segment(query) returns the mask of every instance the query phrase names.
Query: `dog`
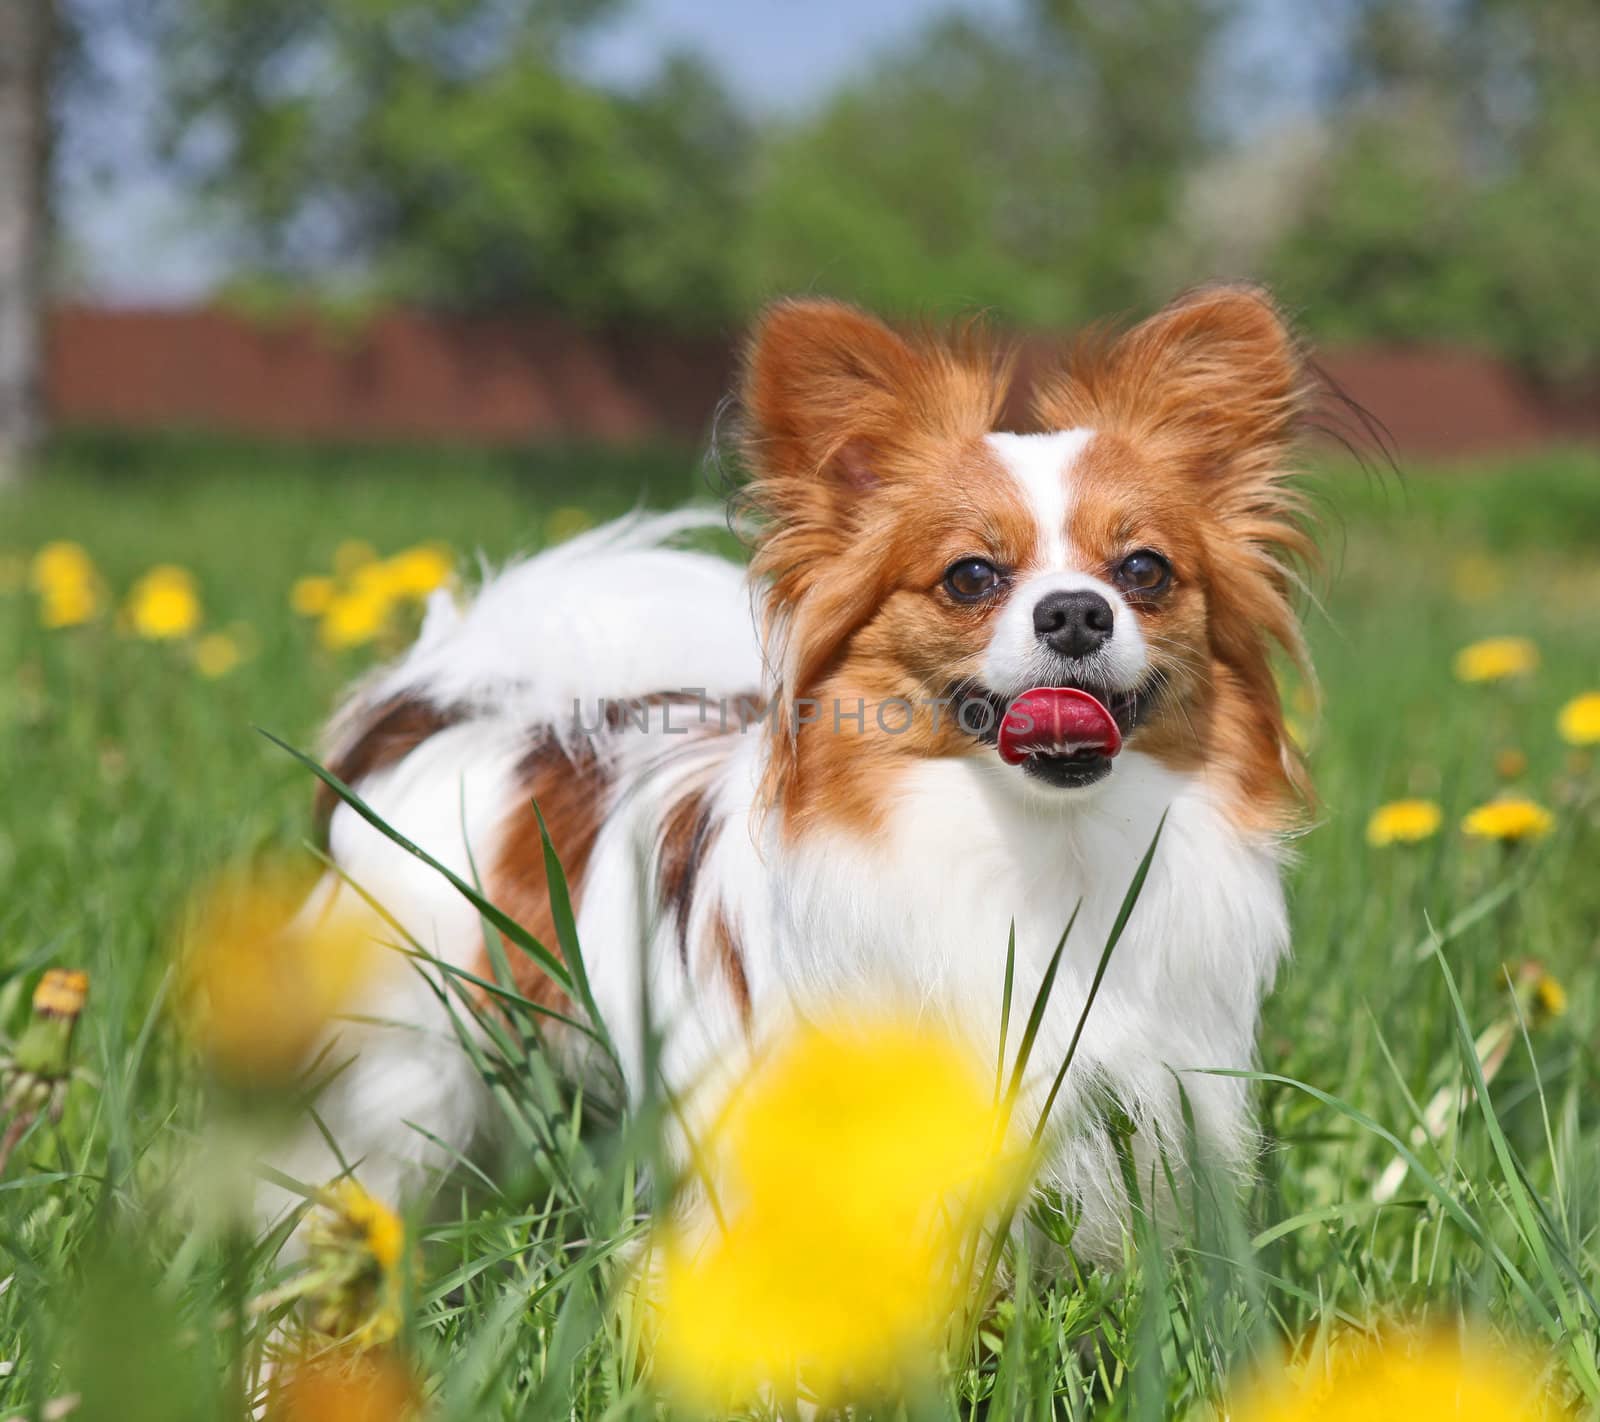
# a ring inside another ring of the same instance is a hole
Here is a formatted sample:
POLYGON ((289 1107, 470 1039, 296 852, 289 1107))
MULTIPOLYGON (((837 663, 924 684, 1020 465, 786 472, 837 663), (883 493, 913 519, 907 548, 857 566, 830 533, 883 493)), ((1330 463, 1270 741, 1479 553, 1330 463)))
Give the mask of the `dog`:
MULTIPOLYGON (((1039 1179, 1074 1216, 1073 1248, 1090 1261, 1121 1258, 1128 1204, 1113 1133, 1126 1130, 1147 1182, 1196 1144, 1222 1166, 1248 1171, 1256 1146, 1247 1083, 1232 1072, 1251 1067, 1259 1009, 1290 940, 1281 871, 1311 794, 1300 752, 1286 730, 1272 659, 1304 656, 1294 605, 1299 566, 1315 553, 1292 468, 1309 385, 1298 342, 1267 294, 1222 285, 1192 292, 1130 330, 1082 340, 1035 389, 1028 432, 1001 431, 1010 368, 975 335, 904 335, 855 308, 825 300, 779 301, 756 324, 742 372, 742 512, 753 549, 748 567, 673 545, 702 515, 635 518, 595 530, 492 575, 464 609, 438 595, 413 649, 361 685, 332 722, 324 763, 383 818, 552 948, 557 941, 536 804, 569 880, 588 984, 636 1097, 649 1066, 680 1096, 732 1072, 784 1022, 817 1004, 907 1002, 996 1058, 1009 959, 1019 1026, 1072 919, 1020 1099, 1034 1125, 1136 868, 1160 833, 1147 878, 1107 968, 1049 1123, 1039 1179), (661 1050, 646 1048, 644 998, 661 1050)), ((483 1116, 484 1090, 432 992, 412 971, 387 975, 340 1040, 355 1056, 324 1093, 322 1118, 369 1189, 398 1196, 467 1146, 483 1116)), ((432 955, 481 978, 494 977, 480 914, 456 889, 337 800, 329 800, 328 847, 339 870, 317 892, 317 913, 360 887, 432 955)), ((580 1019, 584 1010, 529 956, 511 951, 515 989, 547 1012, 580 1019)), ((307 1132, 281 1168, 312 1183, 340 1170, 322 1132, 307 1132)), ((552 1018, 552 1040, 583 1069, 585 1038, 552 1018)))

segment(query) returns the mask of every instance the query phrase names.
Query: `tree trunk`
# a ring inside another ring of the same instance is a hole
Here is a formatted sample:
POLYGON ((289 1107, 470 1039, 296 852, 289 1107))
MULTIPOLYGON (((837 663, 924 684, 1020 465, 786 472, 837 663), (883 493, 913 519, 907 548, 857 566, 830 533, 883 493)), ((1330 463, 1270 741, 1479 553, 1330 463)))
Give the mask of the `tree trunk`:
POLYGON ((19 477, 25 459, 44 429, 42 371, 45 220, 45 159, 48 128, 46 75, 53 0, 0 0, 0 485, 19 477))

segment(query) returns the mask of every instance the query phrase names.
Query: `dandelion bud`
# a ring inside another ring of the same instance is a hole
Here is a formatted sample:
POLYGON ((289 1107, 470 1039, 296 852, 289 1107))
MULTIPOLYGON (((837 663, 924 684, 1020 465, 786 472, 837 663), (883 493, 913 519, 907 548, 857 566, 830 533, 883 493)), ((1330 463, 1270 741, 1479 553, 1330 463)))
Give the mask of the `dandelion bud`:
POLYGON ((11 1056, 0 1062, 0 1115, 10 1120, 0 1145, 0 1171, 23 1132, 41 1112, 53 1123, 59 1122, 64 1111, 66 1092, 72 1068, 72 1042, 88 989, 88 974, 80 970, 51 969, 45 973, 34 993, 31 1018, 11 1056))

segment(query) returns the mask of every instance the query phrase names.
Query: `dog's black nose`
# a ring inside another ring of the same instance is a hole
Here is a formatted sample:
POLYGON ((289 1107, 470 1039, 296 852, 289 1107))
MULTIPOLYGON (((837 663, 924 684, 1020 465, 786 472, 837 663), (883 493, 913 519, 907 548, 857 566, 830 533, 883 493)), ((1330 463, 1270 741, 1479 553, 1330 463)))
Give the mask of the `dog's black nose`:
POLYGON ((1041 642, 1063 656, 1082 657, 1094 651, 1110 638, 1114 624, 1113 610, 1105 598, 1092 591, 1080 589, 1047 594, 1034 607, 1033 618, 1036 634, 1041 642))

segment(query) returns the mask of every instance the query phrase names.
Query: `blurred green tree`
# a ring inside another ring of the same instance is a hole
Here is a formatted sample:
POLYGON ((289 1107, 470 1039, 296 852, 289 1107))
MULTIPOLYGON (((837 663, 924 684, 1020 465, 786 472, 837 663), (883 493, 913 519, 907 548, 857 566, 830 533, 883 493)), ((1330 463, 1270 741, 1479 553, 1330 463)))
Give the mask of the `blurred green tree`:
POLYGON ((26 461, 44 430, 43 371, 43 314, 46 229, 48 224, 46 171, 50 132, 48 86, 55 27, 54 5, 41 0, 16 5, 8 0, 0 6, 0 194, 4 194, 4 211, 0 213, 0 486, 20 478, 26 461))
POLYGON ((1328 0, 1335 47, 1327 93, 1280 125, 1250 111, 1249 85, 1227 62, 1243 0, 1026 0, 1016 21, 946 18, 841 87, 814 112, 753 128, 701 64, 673 59, 644 87, 614 93, 580 77, 577 44, 627 0, 98 0, 157 16, 175 171, 229 214, 241 270, 292 286, 464 309, 547 308, 595 321, 721 324, 775 293, 819 288, 905 316, 985 306, 1010 323, 1052 327, 1154 303, 1187 283, 1220 276, 1269 279, 1321 339, 1473 342, 1556 382, 1600 369, 1600 262, 1600 4, 1584 0, 1328 0))
POLYGON ((1462 342, 1494 350, 1553 383, 1576 379, 1600 367, 1600 265, 1593 257, 1600 244, 1600 9, 1590 0, 1466 0, 1446 6, 1427 0, 1355 0, 1339 93, 1325 123, 1333 145, 1287 235, 1263 263, 1266 274, 1296 301, 1313 331, 1330 339, 1462 342))
POLYGON ((1146 300, 1153 284, 1152 250, 1171 220, 1186 169, 1218 140, 1207 121, 1207 66, 1231 6, 1218 0, 1036 0, 1015 30, 955 18, 938 24, 908 51, 888 57, 838 93, 814 118, 771 136, 757 174, 743 287, 749 300, 778 291, 819 287, 899 314, 979 304, 1012 321, 1041 325, 1074 322, 1146 300))
POLYGON ((724 317, 734 302, 724 236, 737 213, 747 136, 744 125, 707 70, 687 58, 673 59, 641 90, 612 94, 575 76, 569 57, 576 39, 617 8, 617 0, 178 0, 169 6, 164 44, 170 89, 170 154, 198 191, 222 205, 244 237, 243 267, 281 283, 311 276, 364 294, 465 310, 535 305, 594 321, 641 317, 691 323, 724 317))

